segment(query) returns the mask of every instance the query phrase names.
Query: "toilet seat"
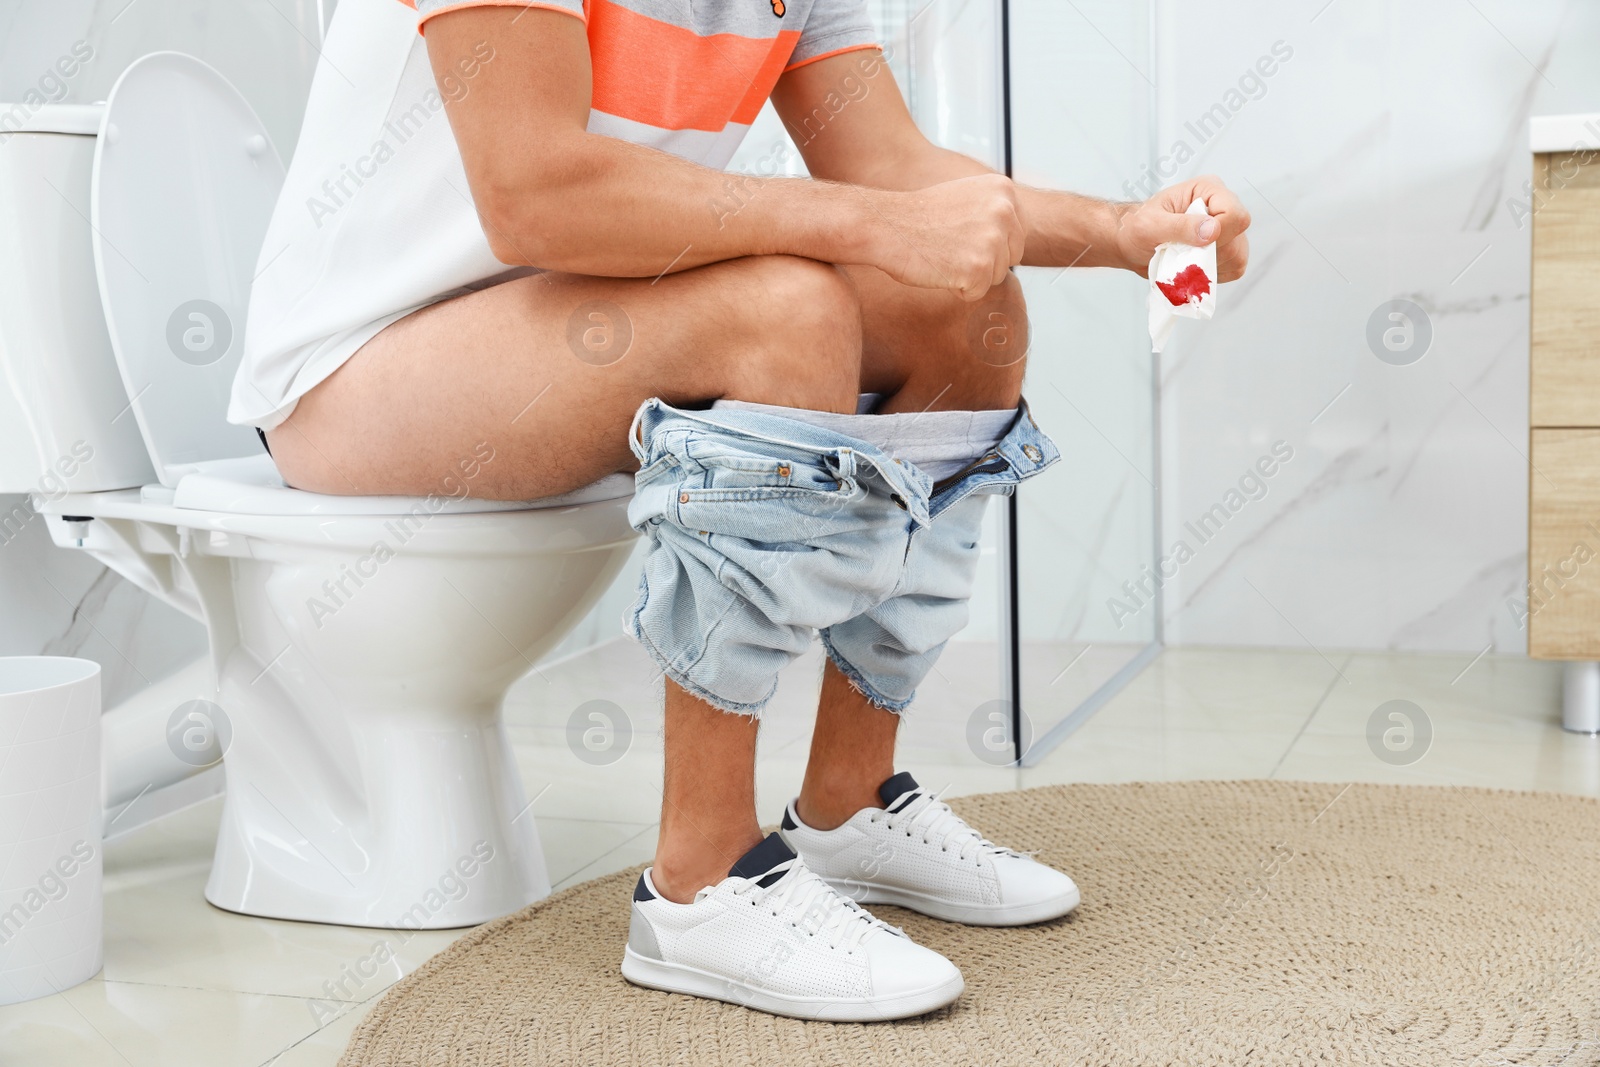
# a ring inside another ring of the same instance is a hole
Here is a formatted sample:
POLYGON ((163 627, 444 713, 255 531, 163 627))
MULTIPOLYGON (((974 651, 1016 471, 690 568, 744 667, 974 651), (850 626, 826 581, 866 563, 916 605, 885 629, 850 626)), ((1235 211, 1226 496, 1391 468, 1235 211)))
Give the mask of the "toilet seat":
POLYGON ((310 516, 408 515, 422 505, 431 514, 478 514, 559 508, 631 496, 634 485, 632 476, 615 473, 567 494, 531 501, 500 501, 450 495, 450 487, 441 484, 438 493, 425 497, 383 496, 340 496, 311 493, 287 487, 269 455, 205 462, 181 478, 175 490, 153 485, 141 491, 141 499, 149 503, 164 504, 183 509, 245 515, 310 516))
MULTIPOLYGON (((34 499, 37 510, 57 522, 73 517, 129 522, 170 529, 184 537, 199 535, 197 546, 209 555, 288 558, 311 551, 361 549, 402 540, 412 554, 477 557, 529 552, 555 554, 632 541, 625 513, 634 488, 631 475, 612 475, 570 494, 532 502, 453 500, 448 497, 341 497, 313 494, 271 485, 253 485, 208 469, 187 474, 176 491, 160 486, 34 499)), ((225 461, 244 466, 258 479, 277 478, 264 472, 262 461, 225 461)), ((68 544, 67 535, 52 531, 59 544, 68 544)), ((99 535, 92 522, 85 529, 91 539, 99 535)))

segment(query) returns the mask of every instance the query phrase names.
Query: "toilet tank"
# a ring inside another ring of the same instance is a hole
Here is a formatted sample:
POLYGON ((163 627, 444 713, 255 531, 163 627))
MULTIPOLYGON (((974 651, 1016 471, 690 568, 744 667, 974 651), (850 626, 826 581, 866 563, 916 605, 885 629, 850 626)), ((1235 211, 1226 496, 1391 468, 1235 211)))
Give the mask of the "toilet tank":
POLYGON ((157 481, 112 350, 97 285, 90 226, 91 176, 101 109, 98 105, 0 105, 0 493, 36 493, 47 497, 141 486, 157 481))

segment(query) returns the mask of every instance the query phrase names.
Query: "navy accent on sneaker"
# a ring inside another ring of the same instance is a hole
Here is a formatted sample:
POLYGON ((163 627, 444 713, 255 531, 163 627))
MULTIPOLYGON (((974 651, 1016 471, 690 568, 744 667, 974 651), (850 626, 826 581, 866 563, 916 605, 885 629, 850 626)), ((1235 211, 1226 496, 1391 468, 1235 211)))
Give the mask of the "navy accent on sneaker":
POLYGON ((746 853, 730 868, 729 876, 750 879, 759 879, 778 865, 796 858, 796 854, 777 832, 770 834, 746 853))
POLYGON ((886 810, 893 810, 896 802, 906 795, 918 789, 918 784, 909 772, 899 772, 884 782, 879 788, 879 795, 886 810))
POLYGON ((652 892, 646 882, 644 875, 642 873, 633 892, 633 901, 645 901, 655 899, 656 895, 652 892))
POLYGON ((794 830, 798 828, 798 824, 795 819, 790 809, 786 806, 781 823, 782 830, 794 830))

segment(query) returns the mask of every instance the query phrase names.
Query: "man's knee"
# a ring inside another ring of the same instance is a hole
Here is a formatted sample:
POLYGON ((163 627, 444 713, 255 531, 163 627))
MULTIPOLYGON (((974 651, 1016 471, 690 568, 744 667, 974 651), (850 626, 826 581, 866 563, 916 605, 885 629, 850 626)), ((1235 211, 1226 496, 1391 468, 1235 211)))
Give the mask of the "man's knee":
POLYGON ((854 289, 835 267, 811 259, 782 255, 751 258, 742 281, 741 308, 750 343, 735 370, 735 388, 763 395, 737 397, 806 408, 853 411, 860 373, 861 345, 861 311, 854 289))
POLYGON ((928 373, 939 374, 950 383, 950 392, 940 407, 995 408, 1013 406, 1020 397, 1030 339, 1027 310, 1021 284, 1014 274, 1010 274, 977 302, 944 301, 929 321, 935 342, 927 349, 928 373))
POLYGON ((1002 283, 994 287, 981 299, 971 306, 957 328, 963 330, 966 353, 987 367, 1013 371, 1019 383, 1025 365, 1030 336, 1026 304, 1021 284, 1015 274, 1008 274, 1002 283))

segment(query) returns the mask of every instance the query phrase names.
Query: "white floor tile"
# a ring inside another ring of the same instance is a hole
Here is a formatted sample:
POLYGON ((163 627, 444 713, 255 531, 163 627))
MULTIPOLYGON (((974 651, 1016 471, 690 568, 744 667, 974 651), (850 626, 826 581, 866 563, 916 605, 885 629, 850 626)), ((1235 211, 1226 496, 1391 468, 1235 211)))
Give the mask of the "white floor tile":
POLYGON ((315 1031, 318 1025, 305 999, 248 994, 176 986, 110 982, 95 979, 58 995, 29 1003, 0 1008, 0 1065, 57 1065, 79 1067, 257 1067, 315 1031))

